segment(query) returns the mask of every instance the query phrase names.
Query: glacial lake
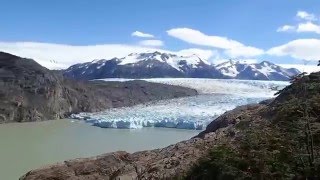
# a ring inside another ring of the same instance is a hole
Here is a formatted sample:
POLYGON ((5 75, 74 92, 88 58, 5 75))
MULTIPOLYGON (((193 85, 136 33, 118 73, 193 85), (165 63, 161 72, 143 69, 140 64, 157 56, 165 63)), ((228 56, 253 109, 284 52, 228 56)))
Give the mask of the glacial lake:
MULTIPOLYGON (((85 157, 89 157, 101 154, 121 150, 132 152, 150 149, 161 148, 190 138, 198 134, 200 130, 191 130, 190 127, 196 127, 202 125, 203 130, 207 124, 226 111, 230 110, 237 106, 256 102, 273 97, 276 91, 286 86, 289 82, 255 81, 227 80, 199 79, 148 79, 148 81, 194 88, 201 94, 197 96, 159 101, 131 107, 112 109, 96 113, 84 113, 78 116, 88 118, 85 120, 60 120, 31 123, 24 123, 0 124, 0 180, 15 180, 30 170, 46 165, 70 159, 85 157), (149 123, 153 123, 152 127, 145 127, 149 123), (112 128, 101 128, 96 126, 110 127, 112 128), (95 123, 96 127, 91 125, 95 123)), ((107 79, 111 81, 128 81, 121 79, 107 79)))
POLYGON ((131 129, 104 129, 91 126, 81 121, 63 120, 30 123, 24 123, 0 124, 0 180, 16 180, 31 169, 38 168, 42 166, 74 158, 89 157, 113 151, 124 150, 130 152, 159 148, 164 147, 177 142, 188 139, 198 134, 201 131, 172 129, 168 128, 153 128, 131 129))

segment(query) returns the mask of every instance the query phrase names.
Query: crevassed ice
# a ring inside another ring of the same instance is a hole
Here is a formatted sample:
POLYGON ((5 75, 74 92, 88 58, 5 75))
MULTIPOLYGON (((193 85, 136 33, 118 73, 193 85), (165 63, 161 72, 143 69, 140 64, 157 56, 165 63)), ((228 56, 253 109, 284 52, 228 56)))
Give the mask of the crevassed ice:
MULTIPOLYGON (((199 130, 203 129, 213 120, 218 116, 229 110, 233 109, 238 106, 252 103, 256 103, 274 96, 274 93, 278 90, 286 86, 289 82, 265 81, 252 81, 230 80, 195 79, 148 79, 148 81, 189 87, 197 89, 201 94, 197 96, 169 100, 165 100, 132 107, 118 108, 110 109, 105 111, 94 113, 82 113, 72 115, 72 118, 85 120, 87 122, 99 127, 106 128, 119 128, 134 129, 146 127, 160 127, 186 129, 195 129, 199 130)), ((113 81, 125 81, 122 79, 113 79, 113 81)))
POLYGON ((246 80, 224 79, 213 79, 191 78, 155 78, 151 79, 143 79, 150 82, 162 83, 172 85, 176 85, 195 89, 201 94, 217 94, 215 93, 225 94, 225 93, 239 96, 248 97, 256 97, 269 98, 274 96, 275 92, 282 89, 289 84, 289 82, 283 81, 270 81, 250 80, 246 80))

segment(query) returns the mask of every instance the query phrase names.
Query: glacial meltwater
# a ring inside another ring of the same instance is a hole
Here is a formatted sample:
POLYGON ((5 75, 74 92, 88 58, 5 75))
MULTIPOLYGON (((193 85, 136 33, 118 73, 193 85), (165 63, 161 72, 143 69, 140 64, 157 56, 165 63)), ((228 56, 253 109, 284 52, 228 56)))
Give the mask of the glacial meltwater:
MULTIPOLYGON (((72 115, 74 119, 29 123, 24 123, 0 124, 0 180, 12 180, 17 179, 22 175, 32 169, 69 159, 84 157, 88 157, 119 150, 123 150, 131 152, 148 149, 160 148, 192 137, 199 133, 201 129, 205 128, 207 124, 226 111, 230 110, 237 106, 256 102, 273 97, 275 92, 286 86, 288 82, 258 81, 224 80, 202 79, 147 79, 147 81, 176 85, 193 88, 197 90, 200 94, 198 96, 158 101, 132 107, 110 109, 102 112, 92 113, 83 113, 72 115)), ((121 79, 116 79, 118 81, 128 81, 121 79)), ((116 81, 113 79, 106 79, 110 81, 116 81)))
POLYGON ((20 176, 26 173, 30 170, 49 164, 75 158, 88 157, 114 151, 123 150, 130 152, 164 147, 177 142, 188 139, 198 134, 200 131, 181 130, 177 129, 159 128, 127 129, 107 129, 97 128, 80 121, 64 120, 55 120, 51 121, 30 123, 20 123, 4 124, 0 125, 0 180, 18 180, 20 176))

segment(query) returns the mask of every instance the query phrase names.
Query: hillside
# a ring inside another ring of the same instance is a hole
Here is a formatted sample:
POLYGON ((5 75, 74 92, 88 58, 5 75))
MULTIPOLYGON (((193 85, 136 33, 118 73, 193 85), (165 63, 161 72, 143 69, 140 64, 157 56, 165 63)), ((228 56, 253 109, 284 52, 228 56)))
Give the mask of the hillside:
MULTIPOLYGON (((189 173, 187 177, 193 179, 243 179, 247 178, 254 179, 290 179, 294 178, 298 179, 315 178, 320 178, 320 121, 319 117, 320 113, 320 72, 311 74, 307 76, 296 78, 291 85, 279 92, 279 96, 269 104, 260 106, 243 112, 236 115, 236 121, 227 123, 226 119, 220 118, 217 122, 221 121, 220 127, 225 127, 231 123, 236 124, 225 128, 229 134, 228 138, 222 140, 215 144, 210 150, 208 155, 202 158, 198 164, 189 173)), ((204 132, 199 134, 199 137, 203 137, 207 133, 214 131, 218 128, 217 123, 213 122, 204 132)))
POLYGON ((121 179, 219 179, 303 179, 307 177, 315 179, 320 177, 320 122, 319 118, 320 100, 320 72, 294 80, 293 84, 284 89, 276 99, 262 102, 257 104, 242 106, 224 114, 208 125, 205 131, 201 132, 197 137, 160 149, 138 152, 132 154, 125 152, 114 152, 91 158, 71 160, 58 164, 31 171, 22 177, 23 180, 48 179, 121 179))
POLYGON ((142 81, 122 82, 105 82, 99 81, 91 82, 71 80, 63 77, 58 71, 51 71, 41 66, 33 60, 19 57, 6 53, 0 52, 0 123, 15 122, 38 121, 63 118, 67 117, 70 113, 83 112, 91 112, 100 111, 107 108, 129 106, 154 100, 165 99, 186 96, 197 95, 196 91, 191 89, 179 87, 146 82, 142 81))

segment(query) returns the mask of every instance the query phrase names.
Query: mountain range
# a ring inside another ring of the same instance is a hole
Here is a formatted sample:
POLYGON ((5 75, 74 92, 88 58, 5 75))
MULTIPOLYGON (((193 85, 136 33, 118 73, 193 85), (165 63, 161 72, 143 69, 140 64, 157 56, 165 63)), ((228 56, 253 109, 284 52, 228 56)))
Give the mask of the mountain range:
POLYGON ((238 61, 231 60, 218 64, 212 64, 196 55, 183 56, 155 51, 157 52, 139 53, 133 53, 121 58, 105 59, 95 60, 91 62, 76 64, 70 67, 64 71, 64 76, 76 79, 87 80, 109 78, 164 78, 168 77, 175 78, 204 78, 227 79, 265 80, 272 80, 283 81, 290 80, 292 76, 294 76, 300 73, 300 71, 294 68, 287 69, 267 61, 263 61, 260 63, 249 64, 238 61))

